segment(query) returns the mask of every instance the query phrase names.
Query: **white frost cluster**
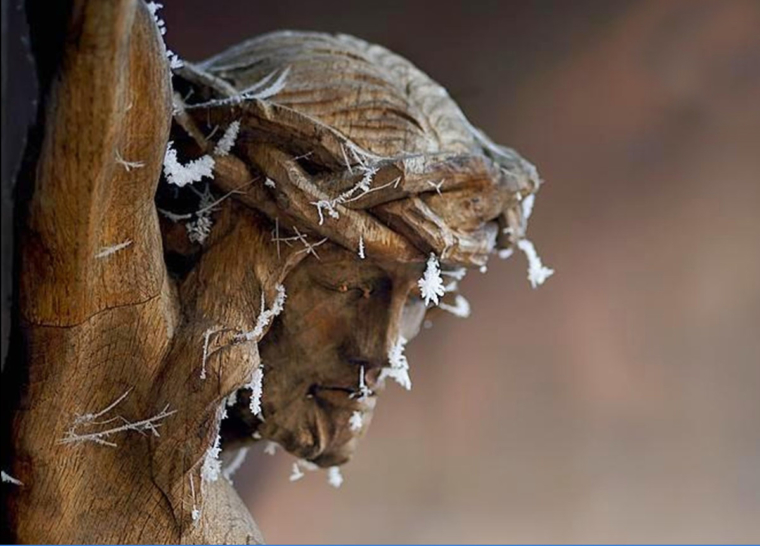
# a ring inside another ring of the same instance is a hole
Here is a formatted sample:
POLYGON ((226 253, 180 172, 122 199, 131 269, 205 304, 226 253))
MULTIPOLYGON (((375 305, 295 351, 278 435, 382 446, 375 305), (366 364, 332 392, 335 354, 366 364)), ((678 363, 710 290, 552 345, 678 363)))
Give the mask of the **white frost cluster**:
POLYGON ((531 241, 527 239, 520 239, 517 243, 518 248, 527 256, 529 266, 528 271, 528 279, 534 289, 539 286, 554 273, 554 270, 544 266, 531 241))
POLYGON ((3 484, 4 483, 9 483, 18 486, 23 486, 23 483, 19 480, 8 474, 4 471, 0 471, 0 478, 3 484))
POLYGON ((365 246, 363 236, 360 236, 358 250, 358 255, 360 259, 364 259, 366 258, 365 251, 365 246))
POLYGON ((270 441, 266 444, 266 445, 264 449, 264 453, 271 456, 275 455, 278 445, 277 443, 270 441))
POLYGON ((381 381, 388 377, 393 379, 406 390, 411 390, 411 380, 408 372, 409 368, 408 360, 404 353, 405 347, 408 341, 401 335, 389 351, 388 355, 390 366, 382 369, 380 374, 378 380, 381 381))
POLYGON ((361 412, 356 409, 352 414, 349 420, 349 427, 351 431, 356 431, 360 430, 363 426, 363 416, 361 412))
POLYGON ((213 170, 215 163, 214 159, 210 155, 205 155, 191 161, 184 165, 179 162, 177 158, 177 151, 173 149, 173 141, 168 142, 163 165, 165 174, 168 182, 177 186, 182 187, 186 185, 200 180, 205 177, 213 178, 213 170))
POLYGON ((535 194, 531 194, 525 198, 521 203, 522 214, 523 222, 527 223, 532 213, 535 202, 535 194))
POLYGON ((336 488, 340 488, 344 480, 340 471, 339 467, 333 466, 328 469, 327 475, 328 473, 328 482, 332 487, 336 488))
POLYGON ((240 121, 234 121, 229 126, 215 147, 214 154, 220 156, 227 156, 232 149, 239 133, 240 125, 240 121))
POLYGON ((263 392, 263 366, 259 365, 253 372, 251 380, 245 387, 251 389, 251 394, 249 407, 251 412, 254 416, 260 416, 262 412, 261 404, 261 400, 263 392))
POLYGON ((207 449, 201 469, 201 477, 204 482, 212 482, 217 481, 222 472, 221 463, 219 456, 221 452, 221 448, 220 443, 221 439, 219 434, 217 434, 214 444, 207 449))
POLYGON ((272 320, 281 313, 283 308, 286 297, 285 289, 283 285, 276 286, 277 295, 270 310, 265 308, 265 300, 263 290, 261 296, 261 310, 253 330, 238 335, 236 338, 240 340, 251 341, 259 341, 272 320))
MULTIPOLYGON (((166 33, 166 23, 156 14, 163 6, 163 4, 155 2, 148 2, 147 7, 153 16, 160 33, 163 37, 166 33)), ((166 53, 170 65, 170 69, 175 69, 183 67, 183 63, 179 57, 173 52, 167 48, 166 53)))
POLYGON ((423 276, 418 282, 422 297, 425 301, 426 306, 431 300, 435 304, 439 304, 439 299, 445 292, 438 260, 432 252, 427 262, 427 266, 423 276))

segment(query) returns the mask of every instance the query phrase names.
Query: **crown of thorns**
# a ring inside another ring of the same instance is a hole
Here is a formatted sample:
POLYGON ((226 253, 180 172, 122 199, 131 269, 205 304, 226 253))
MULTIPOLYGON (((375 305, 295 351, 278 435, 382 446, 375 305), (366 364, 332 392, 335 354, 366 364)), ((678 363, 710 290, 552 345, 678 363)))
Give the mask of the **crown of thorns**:
POLYGON ((215 181, 229 191, 241 180, 260 177, 234 197, 279 223, 322 236, 355 252, 360 248, 368 256, 400 262, 423 262, 432 251, 444 265, 482 267, 495 250, 509 248, 525 236, 527 215, 525 203, 541 186, 536 168, 513 150, 495 144, 469 122, 444 89, 405 60, 384 49, 351 37, 314 34, 275 33, 247 42, 200 65, 184 67, 178 75, 193 83, 198 102, 184 105, 177 119, 209 152, 215 144, 198 133, 236 125, 235 155, 216 154, 215 181))

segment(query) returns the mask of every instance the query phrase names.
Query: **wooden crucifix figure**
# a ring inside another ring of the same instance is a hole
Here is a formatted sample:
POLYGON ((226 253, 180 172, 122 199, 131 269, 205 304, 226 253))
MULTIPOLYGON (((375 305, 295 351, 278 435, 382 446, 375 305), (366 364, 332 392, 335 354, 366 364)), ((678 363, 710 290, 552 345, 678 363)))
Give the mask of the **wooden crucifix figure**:
POLYGON ((15 483, 4 484, 6 531, 16 542, 261 543, 259 531, 225 475, 225 465, 236 449, 260 439, 275 442, 307 464, 330 469, 346 462, 370 423, 378 393, 388 380, 410 389, 410 371, 402 348, 415 336, 427 314, 441 309, 468 313, 456 285, 468 268, 482 268, 492 254, 519 248, 529 257, 531 283, 540 284, 549 274, 525 236, 527 218, 540 181, 536 170, 513 150, 496 145, 469 122, 444 89, 403 58, 350 36, 283 32, 258 37, 197 65, 168 62, 152 2, 75 0, 56 4, 56 18, 41 1, 28 1, 33 46, 43 98, 19 185, 18 261, 13 337, 3 383, 5 412, 2 468, 15 483))

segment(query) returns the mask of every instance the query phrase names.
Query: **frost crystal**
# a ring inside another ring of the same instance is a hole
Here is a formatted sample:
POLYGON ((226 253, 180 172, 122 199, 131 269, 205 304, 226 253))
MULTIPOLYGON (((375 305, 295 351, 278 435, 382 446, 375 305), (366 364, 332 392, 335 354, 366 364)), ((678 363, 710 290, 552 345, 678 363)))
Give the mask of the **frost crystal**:
POLYGON ((441 273, 442 275, 447 276, 453 278, 458 281, 462 280, 467 274, 467 269, 463 268, 459 268, 452 270, 442 270, 441 273))
POLYGON ((299 480, 304 477, 304 473, 301 469, 298 463, 293 463, 292 467, 292 471, 290 477, 289 476, 289 481, 293 482, 299 480))
POLYGON ((209 216, 205 214, 198 216, 196 220, 191 222, 186 222, 186 228, 189 240, 199 244, 203 244, 210 234, 213 222, 209 216))
MULTIPOLYGON (((363 173, 362 177, 356 184, 333 199, 324 199, 310 203, 317 208, 319 218, 319 225, 324 224, 324 212, 332 218, 337 219, 341 217, 336 207, 353 202, 373 192, 381 190, 391 186, 397 187, 401 180, 400 176, 387 183, 377 187, 371 188, 372 180, 379 169, 367 163, 369 156, 352 145, 348 147, 352 153, 359 163, 358 170, 363 173)), ((345 155, 345 148, 342 148, 344 152, 344 158, 347 163, 349 172, 353 173, 353 169, 345 155)))
POLYGON ((249 451, 249 447, 243 447, 238 450, 233 459, 229 464, 229 465, 224 468, 222 472, 224 478, 230 481, 232 477, 242 465, 249 451))
MULTIPOLYGON (((163 9, 163 4, 155 2, 148 2, 147 7, 153 16, 161 36, 166 35, 166 27, 165 23, 157 14, 158 10, 163 9)), ((166 54, 169 60, 170 68, 174 69, 182 67, 183 63, 175 53, 167 49, 166 54)))
POLYGON ((249 341, 258 341, 263 335, 273 318, 279 315, 283 308, 286 297, 285 289, 283 285, 276 286, 277 295, 271 309, 265 309, 264 292, 261 293, 261 310, 253 330, 237 335, 235 339, 249 341))
POLYGON ((351 431, 356 431, 360 430, 363 426, 363 416, 360 411, 356 410, 352 414, 349 420, 349 427, 351 431))
POLYGON ((359 242, 358 253, 360 259, 365 259, 365 246, 363 236, 360 236, 359 242))
POLYGON ((0 477, 2 482, 4 483, 8 483, 19 486, 23 486, 23 483, 19 480, 8 474, 4 471, 0 471, 0 477))
POLYGON ((271 178, 267 177, 264 183, 264 185, 271 188, 275 188, 276 186, 276 184, 271 178))
POLYGON ((356 398, 360 400, 363 400, 370 396, 374 394, 372 390, 367 386, 365 379, 365 367, 361 366, 359 370, 359 384, 358 389, 350 394, 349 398, 356 398))
POLYGON ((201 513, 196 504, 196 496, 194 482, 193 474, 190 472, 189 477, 191 491, 192 505, 191 517, 194 522, 200 520, 201 513))
POLYGON ((509 258, 513 255, 515 249, 511 248, 507 248, 505 249, 499 249, 498 254, 499 258, 505 260, 509 258))
POLYGON ((517 242, 518 248, 526 255, 529 264, 528 273, 528 279, 534 289, 541 284, 554 273, 554 270, 544 266, 531 241, 527 239, 522 239, 517 242))
POLYGON ((405 347, 407 340, 401 335, 397 341, 390 349, 388 355, 390 366, 382 369, 378 379, 380 381, 384 380, 386 377, 390 377, 407 390, 411 390, 411 382, 408 371, 409 369, 408 361, 404 353, 405 347))
POLYGON ((231 151, 239 132, 240 126, 240 121, 234 121, 229 126, 222 137, 218 142, 213 153, 216 155, 223 156, 227 156, 231 151))
POLYGON ((117 163, 123 166, 126 172, 131 172, 132 169, 136 169, 144 167, 144 163, 139 161, 128 161, 122 158, 118 150, 116 150, 115 155, 115 159, 117 163))
POLYGON ((533 207, 535 203, 535 194, 531 194, 525 198, 521 203, 523 222, 526 224, 532 213, 533 207))
POLYGON ((261 415, 262 411, 261 404, 261 400, 263 389, 263 366, 259 365, 254 371, 250 382, 245 387, 251 389, 250 408, 251 413, 255 416, 261 415))
POLYGON ((343 478, 341 473, 339 467, 333 466, 328 469, 328 483, 335 488, 340 488, 343 482, 343 478))
POLYGON ((223 200, 226 196, 221 199, 215 201, 211 192, 209 185, 207 184, 203 194, 191 187, 194 192, 200 196, 199 210, 194 213, 196 219, 190 221, 185 224, 188 235, 188 239, 192 242, 203 244, 210 234, 213 226, 213 221, 210 216, 214 211, 217 204, 223 200))
POLYGON ((105 257, 109 256, 117 252, 126 248, 132 244, 132 240, 128 239, 121 243, 112 246, 106 247, 101 248, 99 252, 95 256, 96 259, 101 259, 105 257))
POLYGON ((275 80, 274 78, 277 73, 277 69, 241 92, 240 97, 246 99, 254 99, 265 100, 275 96, 283 90, 286 86, 287 79, 290 72, 290 67, 286 67, 275 80))
POLYGON ((203 350, 202 359, 202 363, 200 375, 200 379, 205 380, 207 375, 206 370, 206 365, 209 354, 209 348, 210 338, 215 332, 212 328, 208 328, 204 333, 203 350))
POLYGON ((149 418, 136 422, 131 422, 119 415, 105 420, 98 420, 98 418, 108 413, 120 404, 130 393, 132 389, 129 389, 107 407, 96 413, 89 413, 82 415, 76 415, 73 423, 67 432, 66 436, 58 441, 59 444, 79 444, 87 442, 91 442, 110 447, 117 447, 117 444, 105 439, 120 432, 133 431, 143 433, 147 431, 158 437, 158 429, 162 421, 176 412, 176 410, 168 411, 168 404, 157 414, 149 418), (121 425, 86 433, 80 429, 108 424, 121 421, 121 425))
POLYGON ((417 281, 420 288, 421 294, 427 306, 432 300, 434 304, 439 304, 439 297, 445 294, 439 263, 435 255, 431 253, 427 263, 426 269, 422 278, 417 281))
POLYGON ((174 70, 180 68, 184 66, 184 62, 180 59, 178 55, 171 50, 167 49, 167 58, 169 59, 169 63, 170 69, 174 70))
POLYGON ((213 170, 215 163, 214 159, 210 155, 205 155, 191 161, 184 165, 179 162, 177 158, 177 151, 173 149, 173 142, 169 140, 164 160, 164 172, 168 182, 177 186, 182 187, 186 185, 200 180, 205 177, 213 178, 213 170))
POLYGON ((441 309, 449 312, 460 318, 466 318, 470 316, 471 312, 471 308, 469 303, 466 298, 461 295, 456 295, 455 301, 455 305, 450 305, 442 302, 438 305, 441 309))
POLYGON ((204 482, 212 482, 217 481, 222 471, 221 466, 221 460, 218 458, 221 451, 220 443, 221 439, 218 433, 213 445, 207 449, 201 469, 201 477, 204 482))
POLYGON ((264 453, 271 456, 275 455, 278 445, 277 443, 270 441, 266 444, 266 445, 264 449, 264 453))

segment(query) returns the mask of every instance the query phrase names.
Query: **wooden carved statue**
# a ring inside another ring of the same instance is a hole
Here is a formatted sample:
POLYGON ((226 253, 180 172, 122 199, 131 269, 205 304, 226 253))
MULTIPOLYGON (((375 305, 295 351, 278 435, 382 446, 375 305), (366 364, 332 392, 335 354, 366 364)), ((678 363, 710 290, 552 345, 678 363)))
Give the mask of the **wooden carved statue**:
POLYGON ((3 383, 6 415, 3 461, 6 526, 11 539, 24 542, 260 543, 262 536, 227 479, 225 466, 240 446, 262 439, 275 442, 307 464, 331 469, 346 462, 368 428, 379 391, 388 380, 412 387, 403 346, 416 335, 427 313, 441 309, 468 312, 455 284, 468 268, 482 268, 492 254, 519 248, 530 258, 529 278, 535 286, 550 275, 525 237, 526 221, 540 181, 534 168, 511 149, 497 146, 470 124, 446 91, 407 61, 381 47, 348 36, 280 31, 248 41, 200 64, 169 67, 154 6, 135 0, 104 2, 74 0, 51 22, 38 2, 28 6, 43 99, 20 184, 16 321, 3 383))

